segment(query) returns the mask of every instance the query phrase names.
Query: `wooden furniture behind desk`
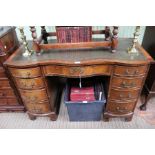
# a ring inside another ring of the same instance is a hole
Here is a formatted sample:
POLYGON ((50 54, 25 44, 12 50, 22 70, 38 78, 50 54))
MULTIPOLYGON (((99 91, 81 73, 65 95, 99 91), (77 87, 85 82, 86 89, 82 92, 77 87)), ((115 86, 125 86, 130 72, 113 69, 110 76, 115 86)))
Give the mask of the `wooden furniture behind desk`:
POLYGON ((150 67, 147 78, 146 79, 145 85, 144 88, 145 96, 145 100, 143 104, 140 108, 142 110, 146 110, 146 107, 148 102, 150 98, 155 97, 155 26, 147 26, 145 32, 143 41, 142 45, 152 57, 154 59, 151 64, 150 67))
POLYGON ((7 59, 19 46, 19 42, 18 42, 15 30, 15 27, 10 27, 6 26, 8 27, 0 27, 0 112, 9 111, 22 111, 24 110, 24 106, 23 105, 19 95, 15 88, 14 83, 13 83, 9 74, 3 65, 3 64, 7 59))
POLYGON ((34 54, 30 57, 23 57, 22 54, 24 51, 23 47, 20 47, 5 63, 5 65, 12 77, 26 107, 29 115, 31 119, 35 119, 37 115, 38 116, 49 116, 52 120, 56 120, 57 117, 55 101, 55 91, 57 87, 56 85, 56 81, 51 81, 50 80, 51 84, 49 84, 46 77, 50 77, 58 76, 70 78, 88 77, 97 76, 108 76, 110 80, 109 89, 107 99, 106 109, 104 115, 104 120, 108 121, 110 117, 122 117, 126 119, 126 121, 130 121, 132 118, 136 104, 145 80, 149 67, 150 62, 152 59, 142 47, 138 43, 136 47, 139 52, 139 55, 131 55, 127 53, 127 48, 131 46, 132 42, 132 39, 120 39, 118 48, 116 53, 112 53, 108 50, 102 49, 67 49, 63 50, 57 49, 45 50, 39 55, 34 54))

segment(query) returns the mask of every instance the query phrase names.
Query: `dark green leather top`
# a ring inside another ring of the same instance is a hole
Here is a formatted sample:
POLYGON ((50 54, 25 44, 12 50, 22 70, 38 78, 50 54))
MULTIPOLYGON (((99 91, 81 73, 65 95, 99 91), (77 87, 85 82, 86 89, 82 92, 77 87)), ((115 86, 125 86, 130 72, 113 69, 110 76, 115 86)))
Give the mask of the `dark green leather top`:
POLYGON ((115 53, 111 53, 110 49, 68 49, 62 50, 58 49, 42 51, 40 55, 33 54, 32 56, 28 57, 23 57, 22 53, 24 52, 24 48, 20 48, 22 49, 16 51, 16 53, 5 63, 7 64, 19 66, 25 65, 38 64, 48 63, 53 64, 51 63, 64 64, 76 64, 80 63, 87 64, 89 62, 93 62, 97 64, 106 62, 107 63, 117 63, 115 62, 122 63, 126 63, 133 64, 139 62, 137 63, 148 61, 148 59, 144 54, 144 49, 139 45, 137 45, 137 49, 139 54, 129 54, 127 51, 128 48, 131 47, 132 43, 132 39, 119 39, 119 44, 116 52, 115 53))

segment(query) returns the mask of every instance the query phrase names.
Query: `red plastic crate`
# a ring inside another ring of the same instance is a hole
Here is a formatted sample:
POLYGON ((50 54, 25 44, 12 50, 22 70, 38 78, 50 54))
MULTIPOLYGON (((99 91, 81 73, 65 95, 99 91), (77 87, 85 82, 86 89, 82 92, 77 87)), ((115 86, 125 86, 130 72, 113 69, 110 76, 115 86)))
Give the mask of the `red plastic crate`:
POLYGON ((71 88, 70 99, 72 101, 94 101, 95 99, 94 92, 94 88, 92 87, 83 87, 81 88, 77 87, 73 87, 71 88))

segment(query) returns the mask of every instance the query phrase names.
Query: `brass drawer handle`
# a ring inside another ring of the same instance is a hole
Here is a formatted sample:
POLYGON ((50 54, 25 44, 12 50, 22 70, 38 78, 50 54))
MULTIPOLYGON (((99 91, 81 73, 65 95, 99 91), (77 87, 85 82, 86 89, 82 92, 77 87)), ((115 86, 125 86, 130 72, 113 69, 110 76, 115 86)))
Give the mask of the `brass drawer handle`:
POLYGON ((32 82, 30 85, 30 86, 27 87, 34 88, 35 84, 35 83, 32 82))
POLYGON ((34 88, 35 87, 35 83, 32 82, 31 84, 31 88, 34 88))
POLYGON ((23 82, 20 84, 25 87, 26 88, 27 88, 27 84, 23 82))
POLYGON ((32 101, 31 102, 37 101, 38 97, 34 96, 32 97, 23 97, 25 101, 26 103, 26 101, 28 102, 32 101))
MULTIPOLYGON (((132 95, 130 93, 125 97, 128 98, 132 98, 132 95)), ((124 98, 125 96, 122 94, 119 95, 120 98, 124 98)))
POLYGON ((130 111, 125 107, 124 109, 119 108, 121 107, 116 107, 116 109, 118 112, 125 113, 130 111))
POLYGON ((121 87, 126 88, 131 88, 136 86, 137 85, 133 82, 128 84, 124 81, 121 83, 121 87))
MULTIPOLYGON (((131 75, 131 72, 130 73, 128 69, 126 69, 124 73, 126 75, 131 75)), ((134 75, 135 75, 139 74, 139 70, 138 69, 133 72, 132 73, 134 75)))
POLYGON ((26 75, 28 77, 30 77, 31 73, 29 72, 27 72, 26 75))
POLYGON ((139 72, 139 70, 136 70, 134 73, 136 76, 139 72))
POLYGON ((126 69, 124 73, 125 75, 129 75, 130 73, 128 69, 126 69))
POLYGON ((128 97, 128 98, 132 98, 132 96, 129 92, 128 97))
POLYGON ((121 98, 125 97, 121 94, 118 96, 121 98))
POLYGON ((84 73, 84 69, 80 67, 72 67, 74 68, 70 68, 70 73, 73 74, 77 73, 82 74, 84 73))
POLYGON ((34 88, 35 84, 35 82, 33 82, 29 85, 28 86, 26 82, 24 83, 23 81, 22 85, 26 88, 32 88, 30 89, 34 88))
POLYGON ((22 73, 21 72, 19 73, 21 77, 25 76, 29 78, 31 74, 30 72, 22 73))
POLYGON ((0 93, 0 96, 5 96, 5 93, 0 93))
POLYGON ((139 70, 138 69, 133 72, 130 72, 127 68, 124 73, 126 75, 135 75, 139 74, 139 70))
POLYGON ((34 96, 32 97, 30 97, 30 101, 37 101, 38 97, 34 96))
POLYGON ((38 109, 34 108, 31 110, 35 113, 41 113, 42 111, 42 109, 38 109))

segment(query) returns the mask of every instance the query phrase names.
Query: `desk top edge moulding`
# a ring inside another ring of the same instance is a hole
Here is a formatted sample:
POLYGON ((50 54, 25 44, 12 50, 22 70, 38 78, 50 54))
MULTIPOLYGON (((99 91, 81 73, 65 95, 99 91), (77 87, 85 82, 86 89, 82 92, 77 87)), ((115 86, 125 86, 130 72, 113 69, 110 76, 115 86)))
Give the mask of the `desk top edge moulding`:
MULTIPOLYGON (((151 57, 141 46, 137 41, 138 32, 135 35, 135 41, 131 38, 117 38, 118 27, 114 27, 113 36, 109 31, 109 27, 107 27, 102 31, 91 31, 95 34, 105 33, 105 40, 95 39, 93 41, 72 43, 57 43, 53 40, 47 40, 47 36, 56 36, 56 32, 47 33, 47 32, 44 26, 41 27, 41 37, 37 38, 35 26, 31 26, 31 30, 33 39, 32 43, 34 52, 26 57, 22 55, 25 51, 25 46, 20 46, 5 63, 6 66, 15 83, 16 87, 20 93, 21 97, 29 115, 30 119, 34 119, 38 116, 48 116, 52 120, 56 120, 58 115, 56 111, 57 108, 55 103, 57 99, 57 94, 60 94, 58 89, 55 93, 56 88, 59 88, 56 81, 51 81, 50 85, 48 84, 47 77, 52 77, 79 78, 98 76, 104 76, 109 77, 109 84, 107 94, 107 101, 104 114, 103 115, 106 122, 112 117, 123 117, 127 121, 131 121, 139 97, 149 69, 150 63, 153 59, 151 57), (136 53, 128 52, 129 47, 135 48, 137 52, 136 53), (111 49, 117 51, 115 52, 110 52, 111 49), (113 41, 109 41, 112 37, 113 41), (104 48, 109 47, 111 48, 104 48)), ((25 45, 28 46, 27 42, 25 45)))

